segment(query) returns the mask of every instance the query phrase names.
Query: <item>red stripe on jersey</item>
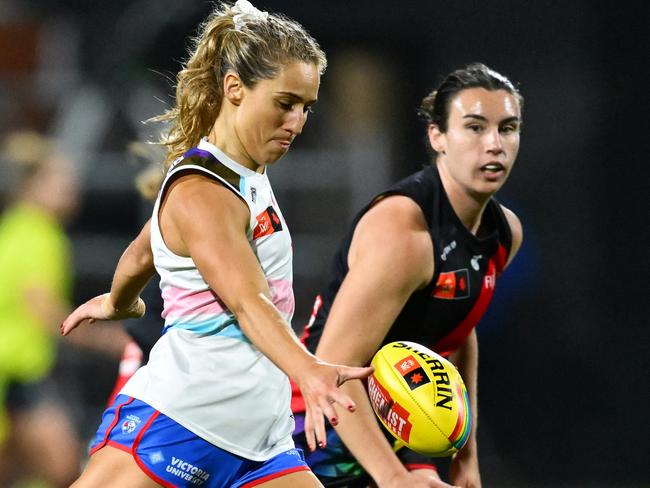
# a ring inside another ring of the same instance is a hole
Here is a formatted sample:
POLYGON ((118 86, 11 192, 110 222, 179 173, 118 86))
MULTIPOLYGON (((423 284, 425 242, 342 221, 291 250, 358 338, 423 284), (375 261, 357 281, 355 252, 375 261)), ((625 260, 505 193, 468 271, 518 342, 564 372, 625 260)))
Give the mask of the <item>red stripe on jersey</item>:
POLYGON ((303 397, 299 388, 295 382, 290 378, 290 383, 292 396, 291 401, 291 409, 293 413, 302 413, 306 411, 306 405, 303 397))
POLYGON ((302 334, 300 340, 302 344, 306 344, 307 339, 310 335, 311 327, 315 321, 318 313, 322 305, 322 299, 320 295, 316 296, 310 317, 308 322, 305 326, 302 334))
POLYGON ((496 253, 493 258, 495 261, 496 269, 496 273, 498 277, 504 269, 507 263, 508 255, 506 248, 502 245, 500 245, 496 253))
MULTIPOLYGON (((293 380, 290 380, 292 394, 291 405, 291 409, 293 413, 301 413, 306 411, 305 403, 300 390, 293 380)), ((303 330, 300 340, 303 345, 305 344, 310 334, 310 329, 314 322, 318 313, 318 312, 322 305, 322 299, 320 295, 317 295, 312 310, 310 318, 303 330)))
POLYGON ((433 346, 433 350, 446 357, 449 354, 459 348, 464 341, 475 327, 483 316, 493 296, 497 274, 501 272, 505 266, 507 254, 504 247, 500 245, 496 253, 489 260, 487 269, 483 281, 482 287, 476 302, 471 310, 464 320, 446 336, 433 346))

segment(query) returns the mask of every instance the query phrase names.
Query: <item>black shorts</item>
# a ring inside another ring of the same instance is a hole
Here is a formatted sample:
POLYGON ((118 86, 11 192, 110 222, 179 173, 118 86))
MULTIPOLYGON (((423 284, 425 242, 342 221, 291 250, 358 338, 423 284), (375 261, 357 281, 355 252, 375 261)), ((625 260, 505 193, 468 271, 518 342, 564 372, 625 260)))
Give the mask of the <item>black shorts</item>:
POLYGON ((58 401, 59 395, 56 387, 50 378, 45 378, 34 382, 10 382, 7 388, 6 401, 6 407, 8 411, 22 411, 31 409, 46 402, 50 402, 56 399, 58 401))

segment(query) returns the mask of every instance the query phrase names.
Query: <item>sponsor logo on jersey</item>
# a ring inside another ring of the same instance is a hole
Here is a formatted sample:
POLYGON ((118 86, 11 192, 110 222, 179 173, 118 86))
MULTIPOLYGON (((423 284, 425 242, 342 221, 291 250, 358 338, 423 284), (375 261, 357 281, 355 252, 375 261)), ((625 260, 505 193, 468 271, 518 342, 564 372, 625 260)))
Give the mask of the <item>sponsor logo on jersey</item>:
POLYGON ((468 298, 470 294, 469 283, 469 273, 467 269, 463 269, 442 273, 440 275, 431 296, 442 299, 461 299, 468 298))
POLYGON ((473 255, 470 262, 472 267, 475 271, 479 271, 480 268, 479 261, 484 256, 480 255, 473 255))
POLYGON ((394 366, 403 378, 411 390, 414 390, 423 385, 430 383, 430 380, 426 373, 413 356, 409 356, 394 365, 394 366))
POLYGON ((121 428, 123 434, 129 434, 133 433, 141 422, 140 418, 138 416, 129 414, 126 418, 122 423, 121 428))
POLYGON ((496 276, 494 272, 490 274, 486 274, 483 281, 484 287, 486 289, 493 289, 495 288, 496 276))
POLYGON ((211 474, 207 471, 191 464, 179 458, 172 456, 172 462, 166 466, 166 471, 171 474, 192 484, 192 485, 201 486, 207 481, 211 474))
POLYGON ((369 397, 373 408, 383 421, 388 428, 397 436, 406 442, 410 440, 410 433, 412 426, 408 419, 410 415, 408 411, 393 400, 388 391, 379 384, 372 374, 368 379, 368 385, 369 397))
POLYGON ((456 240, 452 240, 448 245, 444 246, 444 247, 441 254, 441 260, 446 261, 448 256, 457 246, 456 240))
POLYGON ((257 191, 255 187, 251 187, 251 199, 254 204, 256 201, 256 197, 257 191))
POLYGON ((282 230, 282 224, 278 215, 271 205, 256 217, 257 223, 253 233, 253 238, 255 239, 273 234, 275 232, 282 230))

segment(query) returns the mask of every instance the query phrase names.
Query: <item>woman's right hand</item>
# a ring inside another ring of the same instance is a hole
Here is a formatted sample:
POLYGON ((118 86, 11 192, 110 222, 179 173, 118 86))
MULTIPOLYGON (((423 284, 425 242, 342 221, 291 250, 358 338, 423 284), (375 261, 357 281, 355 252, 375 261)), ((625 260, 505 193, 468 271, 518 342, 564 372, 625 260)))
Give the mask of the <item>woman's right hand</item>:
POLYGON ((110 293, 105 293, 89 300, 75 309, 63 322, 60 329, 62 335, 66 335, 81 324, 85 319, 90 324, 98 320, 119 320, 131 318, 138 318, 144 315, 146 308, 143 300, 140 298, 129 307, 119 310, 114 307, 110 299, 110 293))

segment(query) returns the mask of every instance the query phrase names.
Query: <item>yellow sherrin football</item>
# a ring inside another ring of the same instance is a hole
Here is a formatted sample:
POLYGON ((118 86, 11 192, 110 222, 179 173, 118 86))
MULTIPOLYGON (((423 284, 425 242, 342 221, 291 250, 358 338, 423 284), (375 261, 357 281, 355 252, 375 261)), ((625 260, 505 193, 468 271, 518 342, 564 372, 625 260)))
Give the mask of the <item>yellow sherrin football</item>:
POLYGON ((375 355, 371 363, 376 370, 368 379, 368 392, 373 409, 381 422, 395 437, 398 445, 404 445, 416 452, 435 457, 449 456, 461 449, 468 439, 471 428, 471 416, 467 391, 459 372, 451 362, 424 346, 411 342, 393 342, 383 346, 375 355))

